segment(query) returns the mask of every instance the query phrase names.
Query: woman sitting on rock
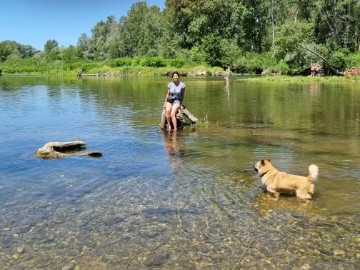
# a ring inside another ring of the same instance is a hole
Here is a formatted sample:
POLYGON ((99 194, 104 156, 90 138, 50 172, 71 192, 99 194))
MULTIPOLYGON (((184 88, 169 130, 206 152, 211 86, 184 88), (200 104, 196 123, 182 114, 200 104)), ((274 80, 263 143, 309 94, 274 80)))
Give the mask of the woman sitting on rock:
POLYGON ((176 114, 180 106, 182 105, 184 97, 185 89, 185 84, 179 81, 180 76, 178 72, 173 72, 172 77, 173 81, 168 84, 168 89, 166 97, 164 102, 165 114, 168 125, 168 131, 172 130, 171 129, 171 122, 173 126, 173 130, 176 131, 177 129, 177 123, 176 114))

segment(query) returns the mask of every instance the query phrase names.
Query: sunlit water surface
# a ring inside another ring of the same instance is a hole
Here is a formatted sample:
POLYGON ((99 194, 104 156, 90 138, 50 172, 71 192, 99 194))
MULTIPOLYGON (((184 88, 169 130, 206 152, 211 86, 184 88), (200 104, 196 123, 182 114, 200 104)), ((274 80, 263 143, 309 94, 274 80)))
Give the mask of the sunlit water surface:
POLYGON ((168 78, 105 78, 63 79, 36 77, 11 77, 1 76, 0 81, 0 269, 7 269, 289 269, 359 269, 360 249, 359 223, 360 149, 359 137, 360 87, 358 83, 338 84, 310 83, 258 83, 234 80, 228 85, 221 79, 203 79, 181 78, 186 85, 185 105, 200 120, 198 124, 176 133, 163 133, 158 127, 168 78), (307 176, 309 164, 318 164, 320 173, 313 200, 305 202, 294 197, 282 196, 277 200, 265 193, 253 167, 256 161, 270 156, 274 166, 280 170, 307 176), (79 139, 86 141, 89 151, 102 151, 103 158, 71 157, 54 160, 45 160, 34 157, 34 152, 49 141, 71 141, 79 139))

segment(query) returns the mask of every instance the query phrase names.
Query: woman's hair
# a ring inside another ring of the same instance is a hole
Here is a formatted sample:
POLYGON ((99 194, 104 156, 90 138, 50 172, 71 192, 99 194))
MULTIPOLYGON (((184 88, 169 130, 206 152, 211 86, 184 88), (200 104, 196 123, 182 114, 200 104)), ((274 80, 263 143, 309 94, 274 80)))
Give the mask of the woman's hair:
POLYGON ((175 74, 178 75, 179 78, 180 76, 179 72, 175 71, 176 72, 173 72, 171 77, 173 78, 175 74))

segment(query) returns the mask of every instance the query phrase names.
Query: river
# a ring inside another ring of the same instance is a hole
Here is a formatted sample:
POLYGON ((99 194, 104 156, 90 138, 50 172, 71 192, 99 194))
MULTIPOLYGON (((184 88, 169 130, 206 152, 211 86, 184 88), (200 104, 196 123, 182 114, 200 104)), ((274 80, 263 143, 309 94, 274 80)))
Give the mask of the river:
POLYGON ((186 85, 185 105, 200 122, 177 132, 163 132, 158 126, 169 79, 157 77, 87 78, 23 77, 0 76, 0 231, 0 269, 288 269, 359 269, 360 253, 359 218, 360 198, 360 144, 359 140, 360 86, 357 82, 344 83, 302 82, 300 78, 289 83, 261 82, 234 80, 228 84, 221 78, 200 78, 180 77, 186 85), (265 193, 260 180, 253 168, 254 163, 268 156, 277 169, 295 174, 307 175, 310 163, 319 166, 319 177, 312 200, 306 201, 290 196, 282 196, 277 200, 271 195, 265 193), (76 157, 48 160, 36 158, 33 153, 47 142, 82 140, 86 142, 89 150, 103 152, 102 158, 76 157))

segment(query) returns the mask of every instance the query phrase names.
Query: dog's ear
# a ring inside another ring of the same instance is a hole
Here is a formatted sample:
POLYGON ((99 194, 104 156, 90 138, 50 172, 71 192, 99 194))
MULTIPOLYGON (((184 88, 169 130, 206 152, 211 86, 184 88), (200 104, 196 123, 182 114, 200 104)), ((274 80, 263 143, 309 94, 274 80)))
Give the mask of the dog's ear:
POLYGON ((266 159, 269 163, 270 162, 270 158, 268 157, 266 157, 266 159))

